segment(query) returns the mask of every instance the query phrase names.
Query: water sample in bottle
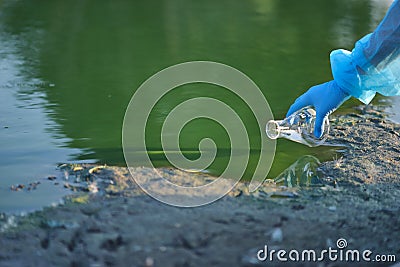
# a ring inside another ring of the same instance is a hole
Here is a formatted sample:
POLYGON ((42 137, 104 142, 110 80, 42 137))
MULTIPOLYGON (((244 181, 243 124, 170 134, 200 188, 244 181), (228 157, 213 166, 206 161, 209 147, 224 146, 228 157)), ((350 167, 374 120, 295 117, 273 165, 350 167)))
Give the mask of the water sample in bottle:
POLYGON ((329 133, 329 121, 327 117, 324 119, 323 128, 322 134, 320 138, 315 137, 314 132, 314 128, 316 117, 316 113, 314 109, 310 107, 306 107, 299 110, 283 120, 270 120, 266 125, 266 133, 269 138, 274 139, 280 138, 284 138, 313 147, 318 146, 324 143, 329 133))

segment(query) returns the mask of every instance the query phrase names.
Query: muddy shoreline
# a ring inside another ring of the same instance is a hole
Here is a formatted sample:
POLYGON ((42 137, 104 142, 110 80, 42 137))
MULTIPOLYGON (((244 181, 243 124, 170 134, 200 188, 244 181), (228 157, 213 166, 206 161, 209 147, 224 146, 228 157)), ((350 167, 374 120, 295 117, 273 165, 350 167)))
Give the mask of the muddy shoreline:
MULTIPOLYGON (((247 184, 241 184, 233 191, 222 199, 210 205, 192 209, 171 207, 158 202, 146 195, 131 181, 125 168, 110 167, 100 170, 98 175, 104 182, 112 179, 112 183, 99 184, 99 193, 81 192, 67 198, 64 205, 45 209, 22 217, 0 215, 0 266, 280 266, 284 264, 276 259, 272 262, 257 261, 257 252, 266 245, 271 249, 298 250, 336 248, 336 241, 341 238, 347 240, 347 249, 371 250, 373 254, 394 255, 400 262, 400 126, 387 120, 379 108, 372 106, 364 106, 347 115, 336 115, 332 117, 332 131, 328 142, 345 145, 343 156, 332 161, 322 163, 319 170, 323 185, 314 187, 286 188, 267 182, 255 193, 248 193, 247 184)), ((394 262, 377 263, 333 261, 325 260, 321 262, 287 262, 283 266, 394 266, 394 262)), ((200 179, 204 178, 175 172, 176 176, 185 179, 200 179)), ((139 169, 142 174, 151 170, 139 169)))

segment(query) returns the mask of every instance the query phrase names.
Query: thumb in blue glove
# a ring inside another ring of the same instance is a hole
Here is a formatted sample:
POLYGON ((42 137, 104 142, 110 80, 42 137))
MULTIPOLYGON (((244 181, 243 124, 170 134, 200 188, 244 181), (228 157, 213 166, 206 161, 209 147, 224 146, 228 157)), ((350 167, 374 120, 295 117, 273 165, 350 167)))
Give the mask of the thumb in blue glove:
POLYGON ((341 89, 334 80, 318 85, 311 87, 309 90, 299 97, 296 100, 291 106, 286 116, 287 117, 306 106, 313 106, 316 111, 316 117, 314 133, 315 137, 320 138, 322 135, 323 124, 325 117, 329 116, 333 112, 344 102, 351 97, 341 89))

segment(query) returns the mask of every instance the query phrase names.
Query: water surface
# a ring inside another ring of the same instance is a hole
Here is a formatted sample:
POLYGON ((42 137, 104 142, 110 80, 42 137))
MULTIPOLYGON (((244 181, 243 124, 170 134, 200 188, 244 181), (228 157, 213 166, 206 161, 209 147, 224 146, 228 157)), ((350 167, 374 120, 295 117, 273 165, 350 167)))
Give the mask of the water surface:
MULTIPOLYGON (((336 0, 332 1, 296 0, 206 1, 66 1, 21 1, 1 0, 0 5, 0 211, 27 211, 55 202, 66 192, 63 188, 47 181, 46 176, 54 174, 56 164, 67 162, 94 162, 124 165, 121 143, 122 120, 130 98, 141 83, 158 71, 174 64, 195 60, 210 60, 233 66, 246 74, 262 89, 276 118, 282 118, 295 98, 310 86, 330 79, 329 52, 338 47, 351 49, 355 41, 374 28, 385 12, 389 1, 336 0), (14 192, 9 190, 10 185, 35 181, 42 181, 37 190, 30 192, 14 192)), ((211 85, 186 85, 169 95, 155 107, 148 125, 148 148, 156 152, 161 150, 159 133, 163 120, 173 107, 184 100, 199 96, 221 98, 235 105, 241 117, 247 121, 251 143, 252 155, 257 158, 259 139, 258 129, 249 109, 233 96, 211 85)), ((226 164, 229 153, 229 143, 222 128, 204 119, 189 125, 182 134, 182 147, 188 151, 197 151, 199 141, 206 136, 214 138, 220 149, 216 162, 208 170, 217 175, 226 164)), ((328 147, 309 148, 286 140, 279 140, 274 164, 267 178, 273 178, 303 155, 312 155, 322 160, 333 159, 336 150, 328 147)), ((163 154, 153 153, 154 162, 160 166, 169 165, 163 154)), ((360 102, 348 101, 342 111, 360 102)), ((253 162, 244 177, 250 175, 253 162)))

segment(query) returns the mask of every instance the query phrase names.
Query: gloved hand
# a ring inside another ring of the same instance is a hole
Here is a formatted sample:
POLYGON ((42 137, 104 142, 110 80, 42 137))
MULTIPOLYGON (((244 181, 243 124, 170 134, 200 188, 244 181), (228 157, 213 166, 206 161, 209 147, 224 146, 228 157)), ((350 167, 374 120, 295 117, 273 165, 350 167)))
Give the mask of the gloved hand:
POLYGON ((318 85, 311 87, 309 90, 299 97, 296 100, 291 106, 286 116, 287 117, 295 112, 300 109, 307 106, 313 106, 316 111, 316 119, 315 124, 314 135, 318 138, 320 138, 322 134, 323 124, 324 118, 333 112, 344 102, 351 97, 341 89, 334 80, 318 85))

